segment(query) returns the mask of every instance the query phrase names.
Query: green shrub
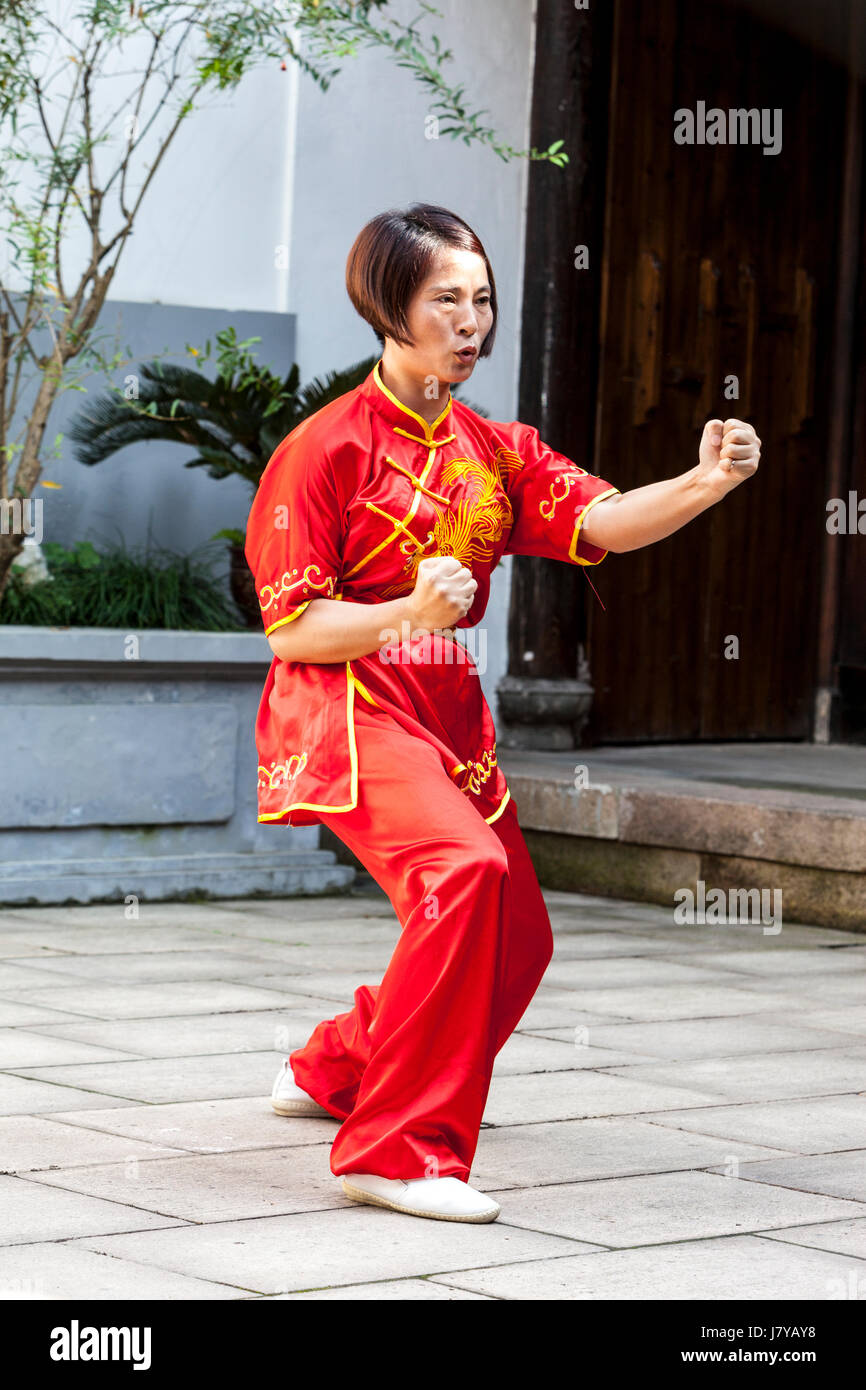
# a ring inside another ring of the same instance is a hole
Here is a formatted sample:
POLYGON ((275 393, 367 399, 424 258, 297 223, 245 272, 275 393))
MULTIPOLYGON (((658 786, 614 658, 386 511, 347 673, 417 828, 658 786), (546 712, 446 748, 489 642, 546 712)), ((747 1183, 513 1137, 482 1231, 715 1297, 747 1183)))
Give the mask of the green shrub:
POLYGON ((100 554, 90 542, 80 542, 70 549, 47 541, 41 545, 51 579, 29 585, 14 568, 0 605, 0 623, 57 626, 74 626, 232 631, 245 629, 236 610, 212 572, 216 562, 224 562, 225 548, 208 542, 187 556, 157 546, 131 552, 122 545, 100 554))

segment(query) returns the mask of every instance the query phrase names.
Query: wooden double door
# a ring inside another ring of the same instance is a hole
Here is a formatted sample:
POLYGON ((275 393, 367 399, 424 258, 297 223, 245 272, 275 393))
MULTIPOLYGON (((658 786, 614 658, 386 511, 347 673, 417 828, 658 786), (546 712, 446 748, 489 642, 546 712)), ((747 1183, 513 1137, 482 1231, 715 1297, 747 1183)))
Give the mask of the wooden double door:
POLYGON ((823 656, 832 655, 831 685, 842 667, 866 675, 866 536, 827 536, 827 500, 855 488, 866 499, 859 400, 862 283, 861 114, 843 61, 813 38, 781 30, 744 3, 618 0, 609 35, 609 89, 593 470, 625 491, 690 469, 706 419, 737 417, 753 422, 763 443, 759 473, 671 537, 633 553, 609 556, 593 577, 606 606, 588 603, 587 632, 595 700, 588 734, 596 742, 746 738, 811 739, 823 656), (769 114, 747 126, 711 113, 756 109, 769 114), (692 112, 694 144, 676 140, 690 132, 682 111, 692 112))

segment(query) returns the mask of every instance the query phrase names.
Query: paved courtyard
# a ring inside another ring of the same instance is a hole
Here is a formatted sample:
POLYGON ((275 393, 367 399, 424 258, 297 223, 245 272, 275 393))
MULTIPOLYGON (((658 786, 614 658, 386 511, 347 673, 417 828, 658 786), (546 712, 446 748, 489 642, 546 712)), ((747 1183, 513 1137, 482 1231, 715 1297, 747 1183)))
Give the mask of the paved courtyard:
POLYGON ((544 982, 497 1062, 470 1182, 501 1202, 499 1220, 479 1226, 420 1219, 348 1201, 327 1162, 338 1121, 276 1116, 268 1100, 280 1058, 306 1041, 316 1022, 350 1006, 354 987, 381 979, 399 930, 390 903, 376 889, 347 897, 140 905, 138 920, 126 920, 123 905, 0 909, 0 1297, 197 1300, 326 1299, 864 1299, 866 1293, 866 935, 797 925, 766 935, 759 925, 677 926, 666 909, 567 893, 546 892, 557 943, 544 982))

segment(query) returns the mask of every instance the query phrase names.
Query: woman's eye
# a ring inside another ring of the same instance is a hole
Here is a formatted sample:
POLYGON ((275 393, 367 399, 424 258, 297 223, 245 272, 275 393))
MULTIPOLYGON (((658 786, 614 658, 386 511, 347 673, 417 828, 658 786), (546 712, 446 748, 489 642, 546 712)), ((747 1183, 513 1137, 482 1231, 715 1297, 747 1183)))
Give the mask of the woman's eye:
MULTIPOLYGON (((456 303, 454 296, 448 295, 438 297, 439 302, 456 303)), ((486 296, 475 302, 482 306, 490 305, 490 296, 486 296)))

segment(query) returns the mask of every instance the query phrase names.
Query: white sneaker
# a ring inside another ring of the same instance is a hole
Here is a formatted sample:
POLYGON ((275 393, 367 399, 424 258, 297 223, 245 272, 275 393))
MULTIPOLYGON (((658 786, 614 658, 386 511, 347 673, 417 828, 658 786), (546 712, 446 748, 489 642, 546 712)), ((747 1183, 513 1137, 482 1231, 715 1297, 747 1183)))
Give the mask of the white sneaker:
POLYGON ((273 1108, 278 1114, 296 1116, 303 1115, 335 1118, 330 1112, 320 1105, 295 1083, 289 1058, 285 1058, 273 1086, 271 1099, 273 1108))
POLYGON ((383 1206, 409 1214, 437 1219, 475 1223, 490 1222, 496 1219, 502 1209, 497 1203, 456 1177, 426 1178, 412 1180, 390 1179, 378 1175, 362 1173, 350 1173, 342 1176, 343 1192, 355 1201, 383 1206))

